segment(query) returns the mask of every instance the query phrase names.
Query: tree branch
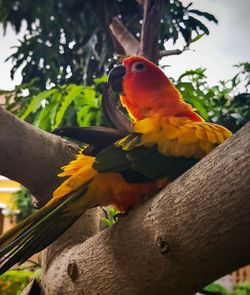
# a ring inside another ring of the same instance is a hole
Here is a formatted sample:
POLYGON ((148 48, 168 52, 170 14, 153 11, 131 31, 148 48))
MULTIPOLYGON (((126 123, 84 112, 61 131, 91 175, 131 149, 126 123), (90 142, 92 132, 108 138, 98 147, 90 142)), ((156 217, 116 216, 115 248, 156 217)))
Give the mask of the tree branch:
POLYGON ((126 55, 137 55, 139 51, 140 44, 137 40, 128 30, 116 16, 112 21, 110 25, 110 29, 113 35, 117 41, 121 46, 124 50, 126 55))
POLYGON ((224 144, 219 147, 156 196, 130 212, 128 216, 120 219, 117 224, 84 242, 64 251, 44 269, 42 282, 45 294, 83 294, 105 294, 148 294, 189 295, 201 289, 210 282, 250 262, 250 237, 249 233, 250 221, 250 204, 249 200, 250 182, 250 122, 224 144), (74 276, 68 270, 73 264, 74 276))
POLYGON ((141 32, 140 51, 140 55, 145 57, 157 64, 159 59, 159 46, 158 41, 160 37, 160 31, 161 19, 164 2, 164 0, 145 0, 141 2, 143 2, 144 14, 142 28, 141 32))
POLYGON ((182 49, 165 50, 159 51, 158 41, 160 38, 160 34, 161 16, 163 8, 164 2, 163 0, 137 0, 138 3, 143 6, 144 12, 143 24, 141 31, 141 39, 139 43, 137 40, 132 34, 122 23, 116 16, 113 20, 110 25, 110 29, 112 33, 113 41, 116 52, 119 54, 121 53, 127 55, 138 55, 143 56, 147 58, 157 64, 159 59, 163 57, 174 55, 180 55, 185 51, 189 49, 189 45, 185 45, 182 49))
POLYGON ((110 25, 110 29, 114 38, 120 45, 124 50, 126 55, 140 55, 145 57, 157 64, 159 57, 159 49, 158 42, 160 35, 160 29, 162 9, 165 0, 145 0, 143 1, 137 1, 143 6, 144 12, 143 23, 141 31, 141 39, 139 43, 136 39, 122 23, 116 16, 113 20, 110 25))
POLYGON ((64 166, 68 162, 75 157, 75 155, 79 148, 76 146, 58 137, 43 131, 19 119, 10 113, 1 108, 0 109, 0 151, 0 174, 17 181, 27 187, 29 190, 35 197, 38 206, 42 205, 50 198, 53 191, 62 181, 62 179, 56 176, 60 171, 60 167, 64 166))
POLYGON ((187 45, 182 48, 184 49, 179 49, 167 50, 163 50, 159 52, 159 59, 163 57, 174 55, 179 55, 183 53, 185 51, 189 49, 189 46, 187 45))

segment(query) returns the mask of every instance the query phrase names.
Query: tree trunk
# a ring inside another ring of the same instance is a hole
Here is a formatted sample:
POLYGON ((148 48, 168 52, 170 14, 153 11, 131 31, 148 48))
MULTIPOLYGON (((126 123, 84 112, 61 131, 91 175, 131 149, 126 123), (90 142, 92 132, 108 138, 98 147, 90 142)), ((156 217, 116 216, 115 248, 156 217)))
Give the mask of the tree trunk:
POLYGON ((113 19, 110 25, 110 29, 113 37, 120 46, 124 51, 126 55, 136 55, 143 56, 150 60, 157 65, 160 57, 158 40, 160 39, 160 33, 161 19, 164 2, 163 0, 137 0, 139 4, 143 6, 144 13, 143 16, 143 21, 140 36, 141 34, 140 42, 133 36, 117 17, 113 19))
POLYGON ((29 189, 30 192, 34 195, 36 203, 38 207, 47 202, 52 195, 53 190, 61 183, 63 179, 56 176, 60 172, 60 168, 74 158, 79 148, 71 143, 64 140, 59 137, 43 131, 23 121, 0 107, 0 165, 0 174, 5 176, 20 183, 29 189))
POLYGON ((144 15, 141 33, 140 48, 139 55, 143 56, 147 58, 156 64, 158 64, 159 56, 159 46, 158 41, 160 38, 160 31, 162 12, 164 4, 164 0, 144 0, 142 1, 144 9, 144 15))
MULTIPOLYGON (((192 294, 211 281, 250 262, 250 237, 249 233, 250 213, 249 193, 250 189, 250 123, 230 139, 156 196, 130 212, 128 216, 122 218, 111 228, 83 242, 86 238, 99 230, 99 221, 95 218, 85 221, 86 227, 82 225, 82 218, 47 250, 49 255, 45 258, 44 263, 42 283, 46 294, 95 294, 192 294)), ((29 188, 37 193, 41 201, 57 184, 56 173, 61 165, 73 158, 77 148, 58 138, 35 128, 0 109, 0 124, 1 128, 0 147, 0 173, 25 184, 29 188)))
POLYGON ((42 283, 45 294, 115 294, 119 295, 146 294, 165 294, 184 295, 193 294, 212 281, 250 262, 250 237, 249 233, 250 221, 250 122, 224 144, 219 147, 187 172, 158 194, 133 210, 127 216, 121 217, 117 224, 82 243, 58 252, 54 259, 44 268, 42 283))

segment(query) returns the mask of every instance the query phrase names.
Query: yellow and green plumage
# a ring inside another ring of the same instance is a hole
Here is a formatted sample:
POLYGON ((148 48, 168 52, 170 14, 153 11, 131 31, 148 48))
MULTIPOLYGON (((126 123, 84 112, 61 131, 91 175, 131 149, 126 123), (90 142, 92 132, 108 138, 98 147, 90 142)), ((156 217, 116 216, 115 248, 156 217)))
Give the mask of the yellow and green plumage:
POLYGON ((231 136, 231 132, 219 125, 204 122, 202 118, 194 112, 191 106, 185 103, 177 90, 159 68, 144 58, 138 57, 131 57, 124 60, 122 75, 117 66, 110 75, 110 82, 114 88, 121 86, 121 102, 133 119, 134 123, 133 130, 126 136, 112 143, 102 144, 96 155, 86 155, 84 149, 74 160, 64 167, 60 177, 69 177, 55 191, 51 200, 41 209, 12 229, 0 238, 1 274, 17 262, 23 262, 33 254, 49 245, 67 229, 86 209, 98 205, 106 206, 112 204, 122 211, 126 211, 157 190, 183 173, 216 147, 231 136))
POLYGON ((217 124, 207 123, 203 121, 199 122, 195 122, 185 117, 172 117, 162 118, 158 116, 153 116, 153 117, 144 119, 135 123, 134 131, 142 134, 140 145, 147 147, 157 146, 157 151, 165 156, 171 156, 178 157, 182 156, 187 157, 193 157, 197 159, 200 159, 210 152, 217 146, 225 141, 232 134, 227 129, 217 124))

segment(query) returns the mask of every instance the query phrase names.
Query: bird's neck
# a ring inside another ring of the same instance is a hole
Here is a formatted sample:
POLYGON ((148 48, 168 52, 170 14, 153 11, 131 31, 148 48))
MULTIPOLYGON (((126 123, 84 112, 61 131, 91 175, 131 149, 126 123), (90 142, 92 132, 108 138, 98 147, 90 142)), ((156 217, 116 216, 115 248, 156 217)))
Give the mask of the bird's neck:
POLYGON ((132 118, 136 121, 141 120, 145 118, 154 116, 167 117, 186 117, 194 121, 204 121, 195 111, 190 104, 186 103, 182 98, 179 92, 175 91, 176 92, 168 93, 168 97, 159 96, 159 98, 151 97, 146 97, 147 101, 152 101, 152 103, 144 104, 146 103, 140 104, 140 100, 130 99, 125 96, 121 96, 121 101, 123 105, 127 110, 132 118))

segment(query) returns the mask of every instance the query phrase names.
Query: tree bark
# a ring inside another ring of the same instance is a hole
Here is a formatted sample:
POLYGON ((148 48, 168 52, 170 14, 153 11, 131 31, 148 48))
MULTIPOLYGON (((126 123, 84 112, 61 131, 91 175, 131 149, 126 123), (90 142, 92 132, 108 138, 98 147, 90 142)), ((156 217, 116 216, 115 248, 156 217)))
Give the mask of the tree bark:
POLYGON ((115 225, 82 243, 66 249, 45 267, 46 271, 43 272, 42 282, 45 294, 116 294, 120 295, 145 294, 151 294, 186 295, 193 294, 212 281, 250 262, 250 237, 249 233, 250 221, 250 123, 249 123, 224 144, 220 146, 157 195, 131 211, 127 216, 121 218, 115 225))
MULTIPOLYGON (((213 280, 242 266, 250 263, 250 237, 249 233, 250 219, 250 122, 240 131, 156 196, 130 212, 128 216, 122 217, 114 226, 83 242, 87 238, 99 230, 98 211, 93 219, 87 216, 84 227, 82 218, 47 250, 48 254, 44 260, 42 284, 45 294, 114 294, 192 294, 213 280)), ((72 159, 78 148, 54 136, 33 127, 0 108, 0 124, 1 128, 0 147, 0 173, 25 184, 30 189, 37 192, 38 199, 43 201, 47 191, 52 191, 58 180, 55 175, 61 165, 72 159)))
POLYGON ((110 29, 112 34, 115 39, 120 45, 124 50, 126 55, 136 55, 143 56, 155 63, 158 64, 159 56, 159 46, 158 42, 160 35, 160 30, 162 10, 164 4, 164 0, 142 0, 137 2, 142 5, 144 10, 143 22, 141 30, 141 34, 140 43, 122 23, 116 16, 113 20, 110 25, 110 29))
POLYGON ((158 64, 159 56, 159 46, 158 41, 160 38, 160 29, 162 13, 164 2, 164 0, 145 0, 141 2, 143 2, 144 14, 142 27, 141 32, 141 36, 140 49, 139 54, 147 58, 156 64, 158 64))
POLYGON ((18 182, 28 188, 35 198, 35 201, 38 207, 46 203, 51 196, 54 189, 61 183, 63 179, 56 176, 60 172, 60 168, 74 158, 79 148, 75 145, 62 139, 59 137, 43 131, 23 121, 0 107, 0 174, 18 182))
MULTIPOLYGON (((18 182, 27 187, 34 197, 34 202, 37 208, 43 206, 52 196, 54 190, 64 179, 57 176, 63 166, 76 157, 76 153, 79 151, 79 147, 59 137, 41 130, 21 120, 12 114, 0 107, 0 174, 18 182)), ((43 259, 47 266, 58 252, 64 248, 74 245, 80 239, 81 242, 100 231, 100 220, 101 212, 96 209, 92 209, 82 216, 63 236, 59 241, 54 243, 53 254, 49 249, 43 259), (84 235, 79 233, 79 228, 84 231, 84 235)))
POLYGON ((139 41, 132 35, 117 17, 114 17, 110 25, 110 29, 112 33, 113 36, 115 36, 115 39, 122 47, 123 48, 126 55, 136 55, 139 53, 140 45, 139 41))

